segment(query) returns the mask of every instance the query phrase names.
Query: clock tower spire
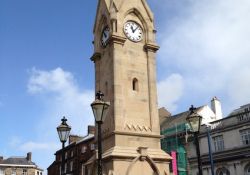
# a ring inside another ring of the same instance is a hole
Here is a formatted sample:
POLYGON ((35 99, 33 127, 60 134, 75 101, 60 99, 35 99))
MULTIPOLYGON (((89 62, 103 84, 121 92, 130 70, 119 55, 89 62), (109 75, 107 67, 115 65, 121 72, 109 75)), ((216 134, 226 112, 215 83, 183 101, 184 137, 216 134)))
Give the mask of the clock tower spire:
POLYGON ((104 100, 110 102, 109 112, 103 126, 102 134, 103 152, 103 159, 104 169, 106 174, 135 175, 150 175, 155 174, 160 175, 164 175, 169 173, 168 167, 171 157, 160 149, 160 132, 157 100, 156 77, 156 63, 155 56, 156 52, 159 48, 155 40, 156 31, 154 25, 154 17, 145 0, 99 0, 98 4, 94 29, 94 53, 91 59, 95 65, 95 87, 96 91, 100 90, 105 93, 104 100))

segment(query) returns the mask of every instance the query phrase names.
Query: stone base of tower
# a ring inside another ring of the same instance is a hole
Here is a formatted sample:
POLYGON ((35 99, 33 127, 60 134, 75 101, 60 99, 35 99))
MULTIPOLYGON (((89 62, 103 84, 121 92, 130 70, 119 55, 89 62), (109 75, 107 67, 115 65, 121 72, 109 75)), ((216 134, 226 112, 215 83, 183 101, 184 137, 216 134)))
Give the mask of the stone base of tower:
MULTIPOLYGON (((168 154, 163 151, 159 149, 150 149, 146 147, 120 147, 116 146, 106 151, 103 155, 103 175, 169 175, 169 164, 172 158, 168 154)), ((89 160, 88 168, 92 173, 92 175, 96 175, 96 167, 95 163, 96 161, 94 157, 90 162, 89 160)))

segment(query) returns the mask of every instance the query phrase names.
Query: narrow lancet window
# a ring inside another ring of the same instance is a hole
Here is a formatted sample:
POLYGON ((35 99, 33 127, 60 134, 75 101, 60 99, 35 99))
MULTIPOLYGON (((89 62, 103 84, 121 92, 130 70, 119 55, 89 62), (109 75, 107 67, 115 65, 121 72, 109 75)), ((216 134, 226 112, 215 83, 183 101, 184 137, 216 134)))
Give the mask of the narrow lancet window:
POLYGON ((132 82, 132 85, 133 91, 138 91, 139 89, 138 85, 138 81, 135 77, 132 82))

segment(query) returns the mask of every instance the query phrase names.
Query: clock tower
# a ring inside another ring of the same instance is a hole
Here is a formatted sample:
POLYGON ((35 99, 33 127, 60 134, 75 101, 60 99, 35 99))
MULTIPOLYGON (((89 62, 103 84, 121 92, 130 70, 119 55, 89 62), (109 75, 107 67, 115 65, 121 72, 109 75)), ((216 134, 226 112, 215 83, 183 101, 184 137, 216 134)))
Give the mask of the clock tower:
MULTIPOLYGON (((104 100, 110 102, 109 112, 103 125, 102 124, 103 164, 104 175, 164 175, 169 174, 169 164, 171 157, 160 149, 160 131, 157 100, 156 77, 156 65, 155 54, 159 48, 155 40, 156 31, 154 25, 154 18, 146 0, 99 0, 98 4, 94 29, 94 53, 91 59, 95 65, 95 89, 104 93, 104 100)), ((87 166, 95 175, 95 165, 94 161, 87 166)))

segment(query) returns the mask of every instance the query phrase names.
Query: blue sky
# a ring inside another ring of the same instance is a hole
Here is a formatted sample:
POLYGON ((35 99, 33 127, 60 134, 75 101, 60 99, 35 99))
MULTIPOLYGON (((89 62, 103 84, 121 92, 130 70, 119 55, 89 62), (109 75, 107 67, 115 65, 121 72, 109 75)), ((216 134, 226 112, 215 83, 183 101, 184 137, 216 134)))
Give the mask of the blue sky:
MULTIPOLYGON (((56 128, 64 114, 68 117, 73 133, 82 135, 86 134, 87 124, 93 124, 93 117, 89 104, 94 100, 94 70, 93 64, 89 59, 93 53, 93 47, 91 43, 93 39, 92 31, 94 22, 97 0, 72 1, 58 0, 45 0, 41 1, 35 0, 0 0, 0 122, 1 126, 0 133, 0 155, 6 157, 16 155, 21 156, 32 150, 33 160, 45 170, 54 158, 53 153, 61 146, 58 140, 56 128)), ((177 1, 169 0, 147 0, 155 16, 155 21, 157 32, 157 40, 161 48, 157 56, 158 91, 159 107, 164 106, 174 114, 188 109, 191 104, 197 106, 208 104, 213 96, 217 96, 222 102, 223 111, 225 116, 232 110, 242 105, 250 102, 250 22, 250 1, 244 0, 239 3, 234 0, 206 0, 202 1, 194 0, 177 1)))

